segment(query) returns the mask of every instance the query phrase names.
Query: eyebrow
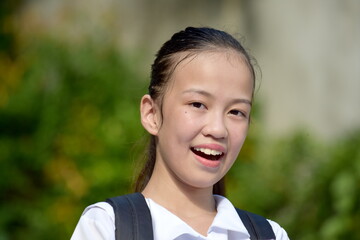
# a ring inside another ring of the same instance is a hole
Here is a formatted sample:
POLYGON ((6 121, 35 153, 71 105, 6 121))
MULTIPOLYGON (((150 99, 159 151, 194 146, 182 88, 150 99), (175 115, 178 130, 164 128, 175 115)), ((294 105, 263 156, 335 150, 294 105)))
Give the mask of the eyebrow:
MULTIPOLYGON (((192 89, 188 89, 182 92, 182 94, 194 93, 198 94, 203 95, 210 98, 214 98, 214 96, 210 93, 206 91, 198 89, 190 88, 192 89)), ((232 103, 244 103, 249 105, 252 106, 252 101, 247 99, 241 98, 237 98, 232 100, 232 103)))

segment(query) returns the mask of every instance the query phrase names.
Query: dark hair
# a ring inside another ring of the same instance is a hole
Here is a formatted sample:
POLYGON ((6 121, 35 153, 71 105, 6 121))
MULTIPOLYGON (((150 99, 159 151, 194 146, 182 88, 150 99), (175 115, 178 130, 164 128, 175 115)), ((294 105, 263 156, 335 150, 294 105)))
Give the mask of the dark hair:
MULTIPOLYGON (((152 65, 151 80, 148 90, 152 99, 160 104, 160 109, 162 109, 162 102, 169 80, 178 64, 188 57, 198 53, 207 51, 232 50, 241 54, 248 66, 253 79, 253 93, 255 86, 255 73, 252 61, 252 59, 241 44, 236 39, 226 32, 210 28, 199 28, 189 27, 184 30, 174 34, 171 39, 164 43, 156 55, 155 61, 152 65), (187 53, 182 59, 180 53, 187 53)), ((146 162, 135 183, 135 191, 140 192, 145 188, 153 172, 156 160, 156 140, 155 136, 151 135, 148 149, 146 162)), ((225 188, 224 179, 222 179, 213 186, 213 194, 225 195, 225 188)))

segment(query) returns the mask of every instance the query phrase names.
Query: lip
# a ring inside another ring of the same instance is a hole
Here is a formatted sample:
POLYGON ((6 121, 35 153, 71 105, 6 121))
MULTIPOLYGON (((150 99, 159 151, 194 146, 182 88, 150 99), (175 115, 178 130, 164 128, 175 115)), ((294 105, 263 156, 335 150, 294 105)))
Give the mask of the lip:
POLYGON ((204 166, 210 168, 215 168, 219 167, 219 166, 221 163, 221 159, 219 160, 209 160, 201 157, 197 155, 195 155, 195 157, 198 161, 199 162, 204 166))
POLYGON ((194 146, 191 148, 205 148, 218 151, 223 153, 223 156, 218 160, 210 160, 202 157, 198 155, 194 154, 199 163, 208 168, 212 168, 213 169, 218 168, 220 164, 226 153, 226 148, 218 144, 201 144, 199 145, 194 146))

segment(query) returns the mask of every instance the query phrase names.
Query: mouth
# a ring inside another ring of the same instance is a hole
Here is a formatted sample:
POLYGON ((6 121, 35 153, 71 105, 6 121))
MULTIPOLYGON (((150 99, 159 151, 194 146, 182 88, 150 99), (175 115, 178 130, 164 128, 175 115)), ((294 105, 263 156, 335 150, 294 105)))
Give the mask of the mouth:
POLYGON ((201 157, 202 158, 213 161, 217 161, 219 160, 225 155, 224 152, 211 149, 207 148, 203 148, 191 147, 191 151, 196 155, 201 157))

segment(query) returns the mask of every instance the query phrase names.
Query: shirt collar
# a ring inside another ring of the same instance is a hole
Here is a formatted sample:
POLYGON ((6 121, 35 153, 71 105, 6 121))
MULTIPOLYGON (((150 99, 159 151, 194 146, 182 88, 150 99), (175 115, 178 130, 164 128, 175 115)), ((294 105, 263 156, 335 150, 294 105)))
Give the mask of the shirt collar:
POLYGON ((209 230, 218 228, 236 232, 243 233, 248 235, 248 232, 245 227, 231 202, 226 198, 222 196, 218 195, 214 195, 215 200, 217 205, 217 215, 216 215, 212 224, 209 230))
POLYGON ((147 203, 149 207, 151 214, 154 233, 154 239, 175 239, 181 235, 186 234, 197 237, 201 235, 191 228, 191 227, 178 217, 165 208, 148 198, 146 198, 147 203))
MULTIPOLYGON (((198 233, 182 220, 174 214, 169 211, 165 208, 148 198, 146 200, 150 210, 152 217, 152 221, 154 232, 154 239, 174 239, 182 235, 186 234, 191 236, 198 237, 203 236, 198 233)), ((247 231, 241 220, 238 215, 234 207, 228 199, 222 196, 214 195, 217 207, 217 213, 212 224, 209 229, 208 234, 213 231, 215 232, 222 231, 232 231, 244 234, 244 236, 249 236, 247 231)))

